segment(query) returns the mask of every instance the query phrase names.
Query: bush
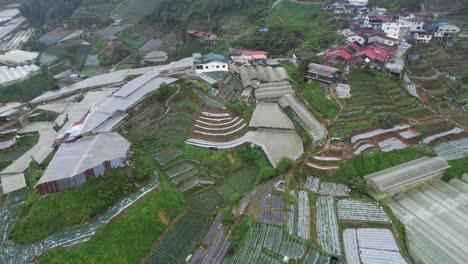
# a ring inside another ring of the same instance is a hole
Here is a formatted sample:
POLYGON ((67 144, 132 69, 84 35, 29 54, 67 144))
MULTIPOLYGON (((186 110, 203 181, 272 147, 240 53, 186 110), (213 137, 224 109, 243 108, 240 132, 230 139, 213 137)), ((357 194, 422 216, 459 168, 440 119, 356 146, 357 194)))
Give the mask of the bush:
POLYGON ((266 182, 272 178, 278 175, 278 174, 277 170, 272 167, 268 166, 264 166, 259 169, 259 173, 257 176, 256 184, 260 184, 266 182))
POLYGON ((149 179, 153 174, 156 171, 157 167, 156 162, 152 156, 141 148, 133 148, 134 157, 132 169, 133 173, 134 176, 137 181, 143 181, 149 179))
POLYGON ((280 160, 280 161, 277 165, 277 169, 280 174, 283 174, 291 170, 294 164, 294 161, 286 157, 285 157, 280 160))
POLYGON ((163 102, 167 101, 170 97, 172 93, 172 86, 163 83, 159 88, 154 94, 154 96, 159 102, 163 102))
POLYGON ((237 225, 232 231, 231 236, 231 247, 234 249, 238 249, 246 235, 250 227, 250 226, 253 222, 253 218, 251 213, 248 213, 237 225))
POLYGON ((130 181, 130 170, 127 168, 120 168, 107 171, 104 175, 99 178, 91 178, 84 184, 77 188, 50 194, 41 198, 36 190, 32 191, 27 201, 18 210, 18 220, 14 223, 10 234, 14 241, 18 243, 29 243, 39 240, 64 228, 87 221, 116 202, 120 198, 133 192, 138 188, 130 181))
POLYGON ((246 102, 240 101, 238 102, 230 104, 227 104, 226 107, 237 116, 239 116, 245 119, 246 120, 248 120, 250 116, 250 111, 246 102))
POLYGON ((185 208, 183 197, 172 184, 162 177, 160 188, 149 193, 134 205, 127 210, 124 217, 116 218, 109 223, 98 229, 95 235, 90 241, 82 243, 70 249, 59 248, 49 251, 36 262, 40 264, 69 263, 140 263, 149 251, 154 242, 161 236, 166 229, 168 222, 170 222, 183 212, 185 208))

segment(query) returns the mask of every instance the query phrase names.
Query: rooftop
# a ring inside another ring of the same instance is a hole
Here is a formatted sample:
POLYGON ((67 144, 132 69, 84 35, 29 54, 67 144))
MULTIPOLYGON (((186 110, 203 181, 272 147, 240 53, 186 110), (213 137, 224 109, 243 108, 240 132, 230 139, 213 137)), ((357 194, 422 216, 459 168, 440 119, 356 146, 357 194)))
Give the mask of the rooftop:
POLYGON ((82 138, 74 142, 70 143, 62 144, 57 151, 43 175, 38 182, 38 184, 64 179, 74 176, 83 172, 90 168, 93 168, 103 163, 103 162, 125 157, 130 147, 130 143, 117 133, 104 133, 96 135, 82 138))
POLYGON ((451 166, 442 158, 438 157, 432 158, 428 157, 424 157, 396 166, 365 176, 365 179, 374 183, 378 190, 378 191, 383 192, 391 191, 397 189, 402 188, 411 184, 422 181, 428 178, 433 174, 447 169, 451 166))

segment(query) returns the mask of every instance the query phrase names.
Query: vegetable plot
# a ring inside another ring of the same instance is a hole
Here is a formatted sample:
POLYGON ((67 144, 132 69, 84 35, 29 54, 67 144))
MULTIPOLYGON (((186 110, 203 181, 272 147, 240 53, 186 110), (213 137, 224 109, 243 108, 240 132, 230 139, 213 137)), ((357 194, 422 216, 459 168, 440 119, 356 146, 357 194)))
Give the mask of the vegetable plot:
POLYGON ((337 204, 338 214, 338 218, 341 220, 371 221, 376 222, 390 222, 390 219, 385 212, 379 205, 369 202, 362 201, 353 199, 347 199, 345 200, 339 200, 337 204))
POLYGON ((322 249, 327 252, 333 254, 337 255, 341 255, 339 235, 338 227, 333 197, 328 196, 326 197, 318 197, 316 202, 317 218, 317 224, 318 242, 322 249))

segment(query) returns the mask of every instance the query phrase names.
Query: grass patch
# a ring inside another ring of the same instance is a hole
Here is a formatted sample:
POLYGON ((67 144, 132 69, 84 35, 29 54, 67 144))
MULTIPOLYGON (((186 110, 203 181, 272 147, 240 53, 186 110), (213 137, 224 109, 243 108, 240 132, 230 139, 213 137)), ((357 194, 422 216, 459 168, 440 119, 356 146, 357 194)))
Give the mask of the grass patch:
POLYGON ((339 112, 339 107, 337 103, 333 99, 326 96, 323 90, 317 82, 311 83, 304 83, 299 85, 299 89, 307 103, 321 113, 325 117, 330 119, 336 116, 339 112))
POLYGON ((134 192, 137 188, 130 178, 131 172, 128 168, 119 168, 108 171, 100 178, 91 178, 84 184, 78 188, 51 194, 41 197, 36 190, 32 191, 30 196, 24 205, 22 205, 18 211, 18 220, 14 223, 10 234, 12 239, 18 243, 27 243, 37 241, 66 227, 87 221, 116 202, 120 198, 134 192))
POLYGON ((83 243, 72 249, 68 250, 60 248, 48 252, 38 260, 38 264, 67 263, 139 263, 145 257, 152 245, 163 233, 166 228, 160 217, 160 212, 163 212, 166 219, 171 221, 181 214, 185 208, 182 195, 177 190, 167 179, 161 177, 161 184, 158 190, 151 192, 133 206, 126 212, 124 217, 115 219, 108 224, 97 230, 96 234, 90 241, 83 243))
POLYGON ((48 90, 49 85, 47 75, 45 74, 39 74, 33 76, 26 80, 22 82, 5 87, 0 89, 0 103, 14 102, 17 101, 22 102, 26 102, 31 100, 40 95, 44 92, 48 90))
POLYGON ((96 66, 88 66, 84 68, 83 67, 82 73, 83 73, 89 77, 92 77, 96 75, 101 69, 100 67, 96 66))
POLYGON ((9 163, 19 158, 20 157, 35 145, 36 145, 39 139, 39 135, 35 134, 30 135, 24 136, 17 140, 16 144, 10 148, 9 149, 0 151, 0 162, 7 163, 9 163))
POLYGON ((461 178, 463 174, 468 172, 468 158, 464 158, 464 159, 449 161, 449 165, 452 167, 447 170, 442 178, 442 180, 447 181, 454 178, 461 178))

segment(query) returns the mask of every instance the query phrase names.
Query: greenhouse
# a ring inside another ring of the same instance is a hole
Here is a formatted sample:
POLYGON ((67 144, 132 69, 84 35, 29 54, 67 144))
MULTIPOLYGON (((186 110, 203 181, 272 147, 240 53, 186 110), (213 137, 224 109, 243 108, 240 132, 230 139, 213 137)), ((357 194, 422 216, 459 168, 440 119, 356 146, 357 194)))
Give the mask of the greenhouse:
POLYGON ((314 140, 319 141, 325 139, 327 136, 327 131, 323 125, 293 94, 286 94, 281 98, 279 102, 282 107, 285 108, 289 106, 297 115, 314 140))
POLYGON ((262 147, 268 158, 271 163, 275 168, 282 158, 286 157, 295 160, 299 158, 304 152, 302 141, 298 134, 292 130, 264 129, 260 129, 256 131, 254 136, 251 142, 262 147))
POLYGON ((405 190, 442 176, 446 170, 450 167, 446 161, 439 157, 432 158, 428 157, 424 157, 399 165, 365 176, 371 195, 377 200, 384 199, 395 195, 405 190))
POLYGON ((295 92, 289 82, 276 82, 278 83, 273 83, 261 84, 255 91, 255 96, 257 100, 262 101, 276 101, 283 96, 287 94, 290 94, 295 95, 295 92))
POLYGON ((468 258, 468 234, 466 231, 468 228, 468 211, 467 207, 468 183, 457 179, 453 179, 447 183, 439 180, 424 185, 419 188, 385 201, 391 208, 396 217, 401 221, 405 228, 409 250, 414 259, 418 263, 434 264, 445 263, 461 264, 465 263, 468 258))
POLYGON ((287 115, 277 103, 258 103, 253 113, 249 126, 255 128, 268 128, 289 129, 294 129, 294 125, 287 115))

